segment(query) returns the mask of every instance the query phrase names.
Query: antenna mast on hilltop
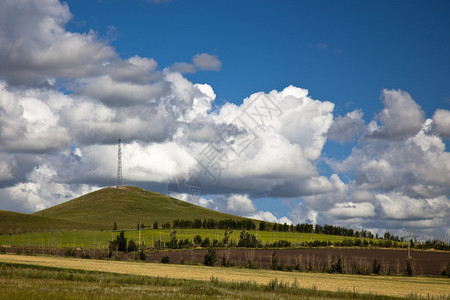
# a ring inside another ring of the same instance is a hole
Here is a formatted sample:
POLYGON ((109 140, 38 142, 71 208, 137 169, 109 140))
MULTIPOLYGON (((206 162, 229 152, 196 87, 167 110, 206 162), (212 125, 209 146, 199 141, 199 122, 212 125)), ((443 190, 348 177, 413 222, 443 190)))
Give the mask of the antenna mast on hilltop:
POLYGON ((118 157, 117 176, 117 181, 116 188, 123 189, 123 185, 122 168, 121 149, 121 139, 119 136, 118 141, 118 157))

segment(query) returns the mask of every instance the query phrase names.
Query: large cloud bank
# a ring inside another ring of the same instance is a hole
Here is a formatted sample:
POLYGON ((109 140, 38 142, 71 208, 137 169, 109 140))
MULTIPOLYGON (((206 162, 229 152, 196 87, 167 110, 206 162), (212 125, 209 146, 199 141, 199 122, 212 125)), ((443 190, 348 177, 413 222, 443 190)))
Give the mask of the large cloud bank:
POLYGON ((181 74, 202 71, 220 71, 221 63, 217 56, 206 53, 195 54, 190 62, 178 62, 161 69, 154 59, 138 56, 122 59, 110 45, 93 32, 77 33, 67 31, 65 27, 71 16, 68 6, 55 0, 34 2, 6 0, 0 3, 0 29, 0 45, 0 209, 31 212, 50 206, 106 185, 114 185, 116 164, 116 141, 120 135, 123 140, 123 170, 127 183, 174 193, 184 200, 222 211, 278 222, 315 222, 382 230, 411 229, 425 233, 449 228, 450 153, 446 150, 442 139, 450 136, 450 110, 438 109, 430 119, 406 91, 384 90, 382 94, 383 109, 368 125, 363 119, 363 112, 358 109, 343 116, 333 116, 334 103, 309 98, 307 89, 289 86, 282 90, 250 95, 239 105, 227 103, 213 110, 215 95, 213 88, 207 84, 193 84, 181 74), (294 204, 291 213, 284 217, 268 210, 258 211, 255 205, 259 198, 286 199, 294 204), (356 142, 351 155, 340 161, 324 157, 322 151, 328 139, 341 143, 356 142), (328 176, 320 173, 317 164, 325 159, 334 173, 328 176))

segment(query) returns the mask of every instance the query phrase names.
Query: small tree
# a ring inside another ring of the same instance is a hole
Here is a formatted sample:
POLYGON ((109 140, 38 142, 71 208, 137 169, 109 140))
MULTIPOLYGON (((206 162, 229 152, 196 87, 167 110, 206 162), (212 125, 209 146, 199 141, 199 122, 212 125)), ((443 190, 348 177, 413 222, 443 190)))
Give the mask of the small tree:
POLYGON ((125 252, 127 249, 127 238, 125 238, 124 233, 124 231, 121 231, 119 235, 117 235, 115 240, 109 242, 109 248, 110 252, 115 250, 125 252))
POLYGON ((194 238, 194 240, 193 240, 195 245, 197 245, 201 246, 202 244, 202 239, 200 235, 196 235, 194 238))
POLYGON ((115 222, 114 221, 113 228, 114 231, 117 230, 117 223, 115 222))
POLYGON ((202 242, 202 245, 200 245, 204 248, 209 247, 210 245, 210 240, 207 236, 202 242))
POLYGON ((158 229, 158 223, 156 220, 153 225, 153 229, 158 229))
POLYGON ((230 242, 230 237, 233 231, 225 230, 223 241, 223 244, 225 247, 228 246, 229 240, 230 242))
POLYGON ((373 262, 372 273, 375 274, 379 274, 381 266, 380 263, 379 264, 375 258, 373 262))
POLYGON ((178 243, 176 236, 176 232, 175 230, 170 234, 170 238, 171 238, 169 242, 167 243, 167 247, 173 249, 177 249, 178 243))
POLYGON ((271 261, 271 269, 273 270, 277 270, 279 266, 279 258, 276 251, 274 251, 272 252, 271 261))
POLYGON ((145 247, 146 249, 145 244, 145 243, 141 243, 141 246, 140 244, 135 255, 135 259, 138 260, 146 261, 144 260, 146 260, 145 247))
POLYGON ((214 266, 217 260, 217 253, 215 248, 211 247, 210 246, 207 250, 207 252, 204 257, 204 265, 207 266, 214 266))
POLYGON ((265 221, 261 221, 259 224, 259 230, 262 231, 266 230, 266 223, 265 221))

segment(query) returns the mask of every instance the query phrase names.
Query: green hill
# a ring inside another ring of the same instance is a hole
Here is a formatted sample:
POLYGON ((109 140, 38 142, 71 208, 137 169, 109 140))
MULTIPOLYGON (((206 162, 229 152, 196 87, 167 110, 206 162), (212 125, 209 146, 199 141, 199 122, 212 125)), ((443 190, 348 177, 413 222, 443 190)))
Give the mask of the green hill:
POLYGON ((135 229, 140 220, 145 226, 152 226, 156 220, 160 226, 164 223, 179 219, 191 220, 196 219, 233 219, 240 220, 244 218, 219 212, 191 204, 162 194, 149 191, 134 187, 127 187, 124 189, 118 189, 109 187, 93 192, 44 210, 34 213, 33 216, 43 216, 49 218, 53 218, 67 220, 73 222, 81 222, 84 224, 95 224, 92 229, 102 229, 111 230, 115 221, 119 229, 135 229))
POLYGON ((11 234, 26 232, 49 231, 53 231, 97 229, 101 229, 100 225, 86 223, 75 221, 58 219, 46 217, 27 214, 13 212, 0 210, 0 233, 11 234))

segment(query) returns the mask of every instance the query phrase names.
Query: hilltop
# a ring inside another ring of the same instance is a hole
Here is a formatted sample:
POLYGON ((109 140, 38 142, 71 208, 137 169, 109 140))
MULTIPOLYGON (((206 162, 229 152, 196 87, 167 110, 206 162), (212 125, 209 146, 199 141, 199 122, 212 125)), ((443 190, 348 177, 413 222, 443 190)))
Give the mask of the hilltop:
POLYGON ((41 211, 35 213, 31 216, 42 217, 81 223, 80 225, 92 226, 92 229, 112 229, 114 223, 116 222, 119 229, 135 229, 140 220, 145 226, 152 226, 156 220, 160 226, 164 223, 171 222, 176 219, 183 219, 187 220, 200 219, 214 219, 218 220, 227 219, 241 220, 245 218, 219 212, 209 209, 201 207, 170 197, 166 195, 145 190, 137 187, 126 187, 123 189, 119 189, 108 187, 82 196, 41 211))

